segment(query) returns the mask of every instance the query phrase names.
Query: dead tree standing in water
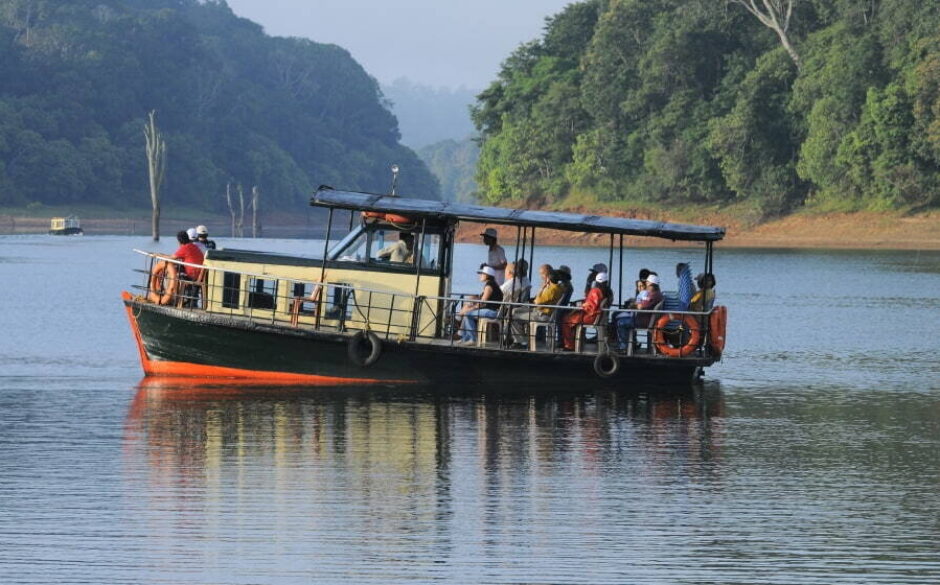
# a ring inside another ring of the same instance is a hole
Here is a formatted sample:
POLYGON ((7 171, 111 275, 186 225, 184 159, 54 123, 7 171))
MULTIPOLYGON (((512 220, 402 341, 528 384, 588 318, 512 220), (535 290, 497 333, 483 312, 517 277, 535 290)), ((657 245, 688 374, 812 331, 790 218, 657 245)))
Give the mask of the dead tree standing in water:
POLYGON ((234 186, 238 193, 238 199, 239 205, 237 214, 232 199, 232 184, 228 183, 226 189, 226 198, 232 220, 232 237, 243 237, 243 231, 245 208, 244 192, 240 183, 234 186))
POLYGON ((252 186, 252 197, 251 201, 252 209, 252 238, 258 238, 261 234, 261 227, 259 215, 260 199, 260 189, 256 186, 252 186))
POLYGON ((149 183, 153 210, 152 217, 152 233, 153 241, 159 241, 160 201, 160 193, 166 169, 166 144, 155 123, 155 109, 149 113, 149 122, 145 124, 144 131, 146 142, 146 151, 148 163, 149 183))

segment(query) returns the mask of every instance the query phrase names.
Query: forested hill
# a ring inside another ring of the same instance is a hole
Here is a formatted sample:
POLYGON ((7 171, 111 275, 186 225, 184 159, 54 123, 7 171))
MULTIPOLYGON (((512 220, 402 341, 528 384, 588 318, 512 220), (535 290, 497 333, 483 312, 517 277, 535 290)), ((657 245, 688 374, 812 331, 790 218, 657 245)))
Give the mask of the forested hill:
POLYGON ((154 110, 167 141, 168 163, 163 201, 203 209, 224 209, 225 186, 230 181, 261 188, 265 208, 290 210, 305 204, 314 188, 321 182, 343 188, 384 191, 391 185, 390 164, 400 164, 399 192, 437 199, 439 184, 412 151, 400 145, 396 118, 384 107, 378 85, 343 48, 299 39, 267 37, 259 25, 235 16, 223 0, 0 0, 0 205, 97 203, 124 207, 149 206, 143 128, 148 111, 154 110))
POLYGON ((905 0, 591 0, 570 5, 547 22, 544 37, 521 47, 505 61, 498 79, 480 95, 473 117, 484 140, 477 176, 482 195, 492 201, 529 199, 530 204, 569 197, 582 201, 673 203, 742 203, 766 216, 785 213, 803 204, 832 210, 918 208, 940 204, 940 2, 905 0))

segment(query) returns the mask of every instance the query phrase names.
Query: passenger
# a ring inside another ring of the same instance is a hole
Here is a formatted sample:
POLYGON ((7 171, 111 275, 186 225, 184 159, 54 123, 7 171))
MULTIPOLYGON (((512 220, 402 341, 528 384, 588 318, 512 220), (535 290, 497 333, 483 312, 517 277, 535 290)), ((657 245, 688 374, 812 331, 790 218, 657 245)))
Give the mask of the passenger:
MULTIPOLYGON (((618 349, 622 350, 626 349, 630 339, 631 330, 635 328, 647 328, 653 315, 649 313, 638 314, 632 311, 626 311, 616 314, 615 321, 618 343, 618 349)), ((651 272, 645 283, 645 290, 638 294, 637 299, 632 305, 635 309, 648 310, 655 308, 663 299, 659 284, 659 277, 651 272)))
POLYGON ((593 265, 589 272, 586 282, 584 294, 587 296, 592 288, 596 286, 596 276, 600 273, 606 273, 608 272, 606 264, 598 263, 593 265))
POLYGON ((206 252, 201 249, 203 248, 199 248, 199 244, 196 244, 196 228, 190 228, 186 231, 186 235, 189 239, 190 243, 195 244, 198 249, 204 254, 206 252))
POLYGON ((562 301, 561 299, 560 305, 568 305, 574 292, 573 286, 571 282, 572 278, 571 269, 566 265, 561 265, 558 269, 560 279, 563 290, 562 301))
POLYGON ((208 250, 216 250, 216 243, 212 240, 208 239, 208 231, 206 225, 200 225, 196 227, 197 237, 197 241, 208 250))
POLYGON ((695 290, 692 280, 691 270, 688 263, 681 262, 676 265, 676 275, 678 279, 678 289, 679 310, 684 311, 689 310, 689 306, 695 290))
POLYGON ((635 295, 639 295, 642 290, 645 290, 646 282, 647 277, 651 274, 656 274, 646 268, 642 268, 639 272, 638 279, 635 284, 635 295))
POLYGON ((563 349, 572 352, 575 348, 575 341, 574 337, 576 326, 580 324, 594 324, 600 313, 613 297, 612 291, 608 283, 608 273, 600 272, 595 277, 595 286, 591 288, 581 306, 571 311, 563 320, 561 325, 563 349))
POLYGON ((552 273, 555 272, 550 264, 544 264, 539 267, 540 286, 539 290, 536 294, 536 296, 544 290, 549 284, 553 282, 552 273))
POLYGON ((527 264, 525 260, 519 260, 507 265, 505 271, 505 280, 500 287, 504 299, 514 298, 519 300, 514 302, 526 302, 528 298, 522 299, 523 294, 528 295, 526 289, 531 289, 531 284, 526 276, 526 272, 527 264))
MULTIPOLYGON (((168 305, 173 301, 179 278, 193 281, 198 280, 201 275, 201 269, 189 266, 180 265, 162 259, 153 268, 149 285, 148 300, 163 305, 168 305)), ((179 231, 177 237, 180 246, 171 257, 161 256, 191 264, 203 265, 204 255, 190 240, 186 231, 179 231)))
POLYGON ((504 271, 507 265, 507 260, 504 249, 498 243, 498 236, 497 231, 493 228, 487 228, 480 234, 483 239, 483 243, 488 247, 488 256, 486 265, 494 269, 496 273, 495 279, 498 284, 502 284, 504 279, 504 271))
POLYGON ((715 300, 715 293, 714 289, 716 282, 714 275, 711 273, 701 273, 695 278, 699 289, 692 298, 690 302, 690 310, 700 312, 710 311, 713 308, 715 300))
POLYGON ((477 334, 477 319, 482 318, 496 318, 499 304, 503 298, 502 293, 495 279, 497 273, 491 266, 483 266, 477 273, 483 285, 482 293, 477 301, 465 303, 460 312, 463 318, 459 329, 460 333, 460 345, 472 345, 477 334))
MULTIPOLYGON (((515 349, 523 349, 527 347, 524 341, 527 336, 525 332, 530 322, 549 322, 555 309, 547 308, 529 307, 531 308, 518 309, 512 313, 511 331, 515 342, 511 347, 515 349)), ((543 284, 532 304, 539 305, 559 305, 564 291, 562 284, 562 277, 558 271, 553 271, 550 265, 540 266, 540 274, 543 279, 543 284)))
POLYGON ((413 263, 414 235, 407 232, 400 232, 398 241, 392 243, 377 252, 377 258, 399 263, 413 263))

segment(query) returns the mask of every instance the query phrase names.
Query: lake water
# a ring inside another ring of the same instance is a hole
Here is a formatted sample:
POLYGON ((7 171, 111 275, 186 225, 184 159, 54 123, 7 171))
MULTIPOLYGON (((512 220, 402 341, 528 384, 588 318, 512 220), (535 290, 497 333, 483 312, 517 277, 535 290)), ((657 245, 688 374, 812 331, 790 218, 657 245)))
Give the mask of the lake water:
MULTIPOLYGON (((152 583, 156 584, 361 583, 927 584, 940 582, 940 253, 905 252, 759 251, 717 249, 718 301, 730 307, 725 361, 707 370, 705 385, 692 392, 597 392, 588 376, 582 387, 549 394, 530 388, 343 389, 259 389, 144 381, 119 297, 143 264, 133 247, 171 251, 171 241, 153 247, 143 238, 0 236, 0 583, 152 583)), ((674 289, 671 266, 686 258, 700 271, 702 250, 639 250, 626 254, 629 275, 648 265, 674 289)), ((581 276, 592 263, 607 260, 607 250, 541 249, 534 262, 568 263, 581 276)), ((237 247, 317 254, 321 247, 298 239, 238 242, 237 247)), ((458 253, 465 267, 482 261, 483 247, 466 245, 458 253)), ((463 289, 476 288, 472 278, 462 279, 463 289)))

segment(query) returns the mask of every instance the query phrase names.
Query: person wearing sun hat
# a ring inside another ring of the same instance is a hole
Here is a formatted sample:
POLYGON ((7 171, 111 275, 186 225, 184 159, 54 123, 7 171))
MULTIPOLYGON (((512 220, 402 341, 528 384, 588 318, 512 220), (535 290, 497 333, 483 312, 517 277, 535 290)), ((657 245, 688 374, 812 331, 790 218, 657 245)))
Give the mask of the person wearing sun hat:
POLYGON ((486 265, 492 268, 496 271, 495 281, 500 285, 504 282, 504 272, 508 263, 505 251, 498 243, 498 232, 493 228, 487 228, 479 235, 483 238, 483 242, 488 248, 488 256, 486 265))
POLYGON ((492 267, 484 265, 477 272, 483 288, 478 300, 466 302, 460 312, 462 319, 459 329, 461 345, 472 345, 476 336, 477 322, 478 318, 496 318, 499 304, 503 299, 503 295, 495 279, 497 272, 492 267))
POLYGON ((575 347, 575 329, 578 324, 592 324, 596 322, 600 312, 604 310, 605 305, 609 305, 613 297, 612 291, 609 285, 609 276, 607 272, 598 272, 595 277, 594 285, 579 308, 571 310, 564 318, 561 326, 563 349, 567 351, 573 351, 575 347))

